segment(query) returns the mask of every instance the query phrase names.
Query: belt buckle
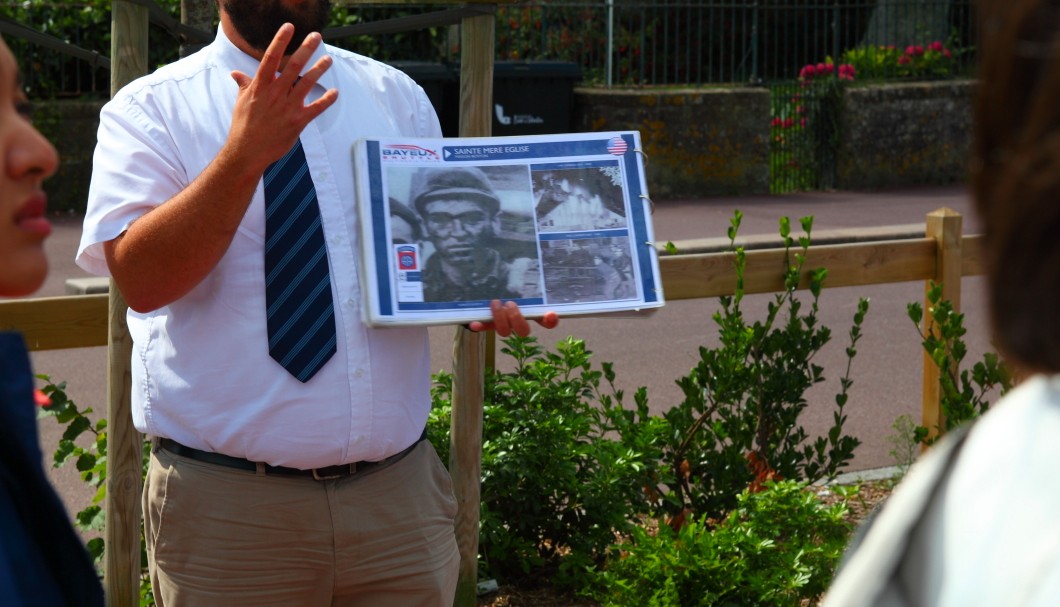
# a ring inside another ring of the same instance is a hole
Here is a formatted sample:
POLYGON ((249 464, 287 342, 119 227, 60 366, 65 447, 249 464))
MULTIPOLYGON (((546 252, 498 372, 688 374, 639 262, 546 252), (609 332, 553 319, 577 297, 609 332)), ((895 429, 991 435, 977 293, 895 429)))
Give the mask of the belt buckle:
MULTIPOLYGON (((346 466, 345 474, 341 471, 334 474, 321 474, 318 468, 311 469, 312 476, 314 480, 319 481, 331 480, 340 478, 344 476, 356 474, 357 468, 357 463, 351 463, 346 466)), ((330 466, 326 468, 337 468, 342 471, 343 466, 330 466)))

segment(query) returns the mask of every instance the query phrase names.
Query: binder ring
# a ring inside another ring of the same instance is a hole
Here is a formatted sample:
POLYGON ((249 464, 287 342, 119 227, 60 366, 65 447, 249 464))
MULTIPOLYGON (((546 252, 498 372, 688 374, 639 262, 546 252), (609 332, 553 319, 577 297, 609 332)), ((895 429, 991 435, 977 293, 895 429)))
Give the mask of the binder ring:
POLYGON ((643 158, 643 163, 645 167, 647 167, 649 158, 647 154, 640 148, 634 148, 633 152, 639 153, 643 158))
POLYGON ((650 214, 654 216, 655 209, 655 205, 653 201, 647 196, 642 194, 640 197, 641 199, 645 200, 649 203, 650 209, 650 214))

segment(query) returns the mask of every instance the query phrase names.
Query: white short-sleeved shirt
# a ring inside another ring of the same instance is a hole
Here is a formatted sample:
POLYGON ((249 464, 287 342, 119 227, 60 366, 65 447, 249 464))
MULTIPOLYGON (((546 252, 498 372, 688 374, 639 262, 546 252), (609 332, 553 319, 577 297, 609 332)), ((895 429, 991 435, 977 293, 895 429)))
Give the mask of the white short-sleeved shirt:
MULTIPOLYGON (((128 321, 133 340, 133 415, 136 428, 146 434, 170 438, 189 446, 271 464, 308 468, 387 457, 412 443, 422 432, 430 405, 428 337, 425 328, 368 329, 361 321, 357 223, 351 157, 353 142, 362 137, 441 137, 438 119, 422 88, 400 71, 360 55, 322 45, 308 65, 327 52, 335 61, 309 96, 313 99, 332 87, 339 91, 338 102, 307 126, 301 137, 319 200, 328 252, 339 335, 336 354, 306 385, 297 381, 268 356, 263 275, 263 191, 260 184, 227 253, 208 277, 182 299, 148 314, 129 311, 128 321)), ((186 188, 216 156, 229 132, 237 88, 230 72, 257 73, 258 61, 236 48, 220 29, 214 42, 201 51, 125 86, 102 110, 87 212, 76 263, 91 273, 109 275, 101 244, 120 235, 135 220, 186 188)))

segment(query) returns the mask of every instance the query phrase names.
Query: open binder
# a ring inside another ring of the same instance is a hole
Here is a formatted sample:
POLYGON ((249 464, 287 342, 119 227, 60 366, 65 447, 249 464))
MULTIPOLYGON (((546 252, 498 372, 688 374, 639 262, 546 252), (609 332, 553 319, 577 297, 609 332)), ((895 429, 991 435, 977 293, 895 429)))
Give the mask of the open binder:
POLYGON ((649 311, 664 304, 639 135, 632 131, 510 137, 422 139, 362 139, 355 144, 353 156, 361 241, 365 322, 371 326, 448 324, 490 319, 490 299, 515 300, 528 318, 556 310, 561 316, 649 311))

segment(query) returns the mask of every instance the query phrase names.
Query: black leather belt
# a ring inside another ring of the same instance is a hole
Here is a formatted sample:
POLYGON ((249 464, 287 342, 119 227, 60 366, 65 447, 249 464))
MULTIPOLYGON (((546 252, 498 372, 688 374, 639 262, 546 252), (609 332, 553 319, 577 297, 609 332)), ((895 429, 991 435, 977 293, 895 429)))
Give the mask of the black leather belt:
POLYGON ((245 459, 197 449, 189 447, 167 438, 158 438, 157 446, 175 455, 206 463, 248 471, 256 473, 261 465, 266 475, 275 475, 309 477, 319 481, 347 477, 378 467, 391 464, 401 459, 415 448, 426 436, 426 429, 418 440, 401 452, 379 461, 366 461, 309 469, 300 469, 291 467, 262 464, 245 459))

